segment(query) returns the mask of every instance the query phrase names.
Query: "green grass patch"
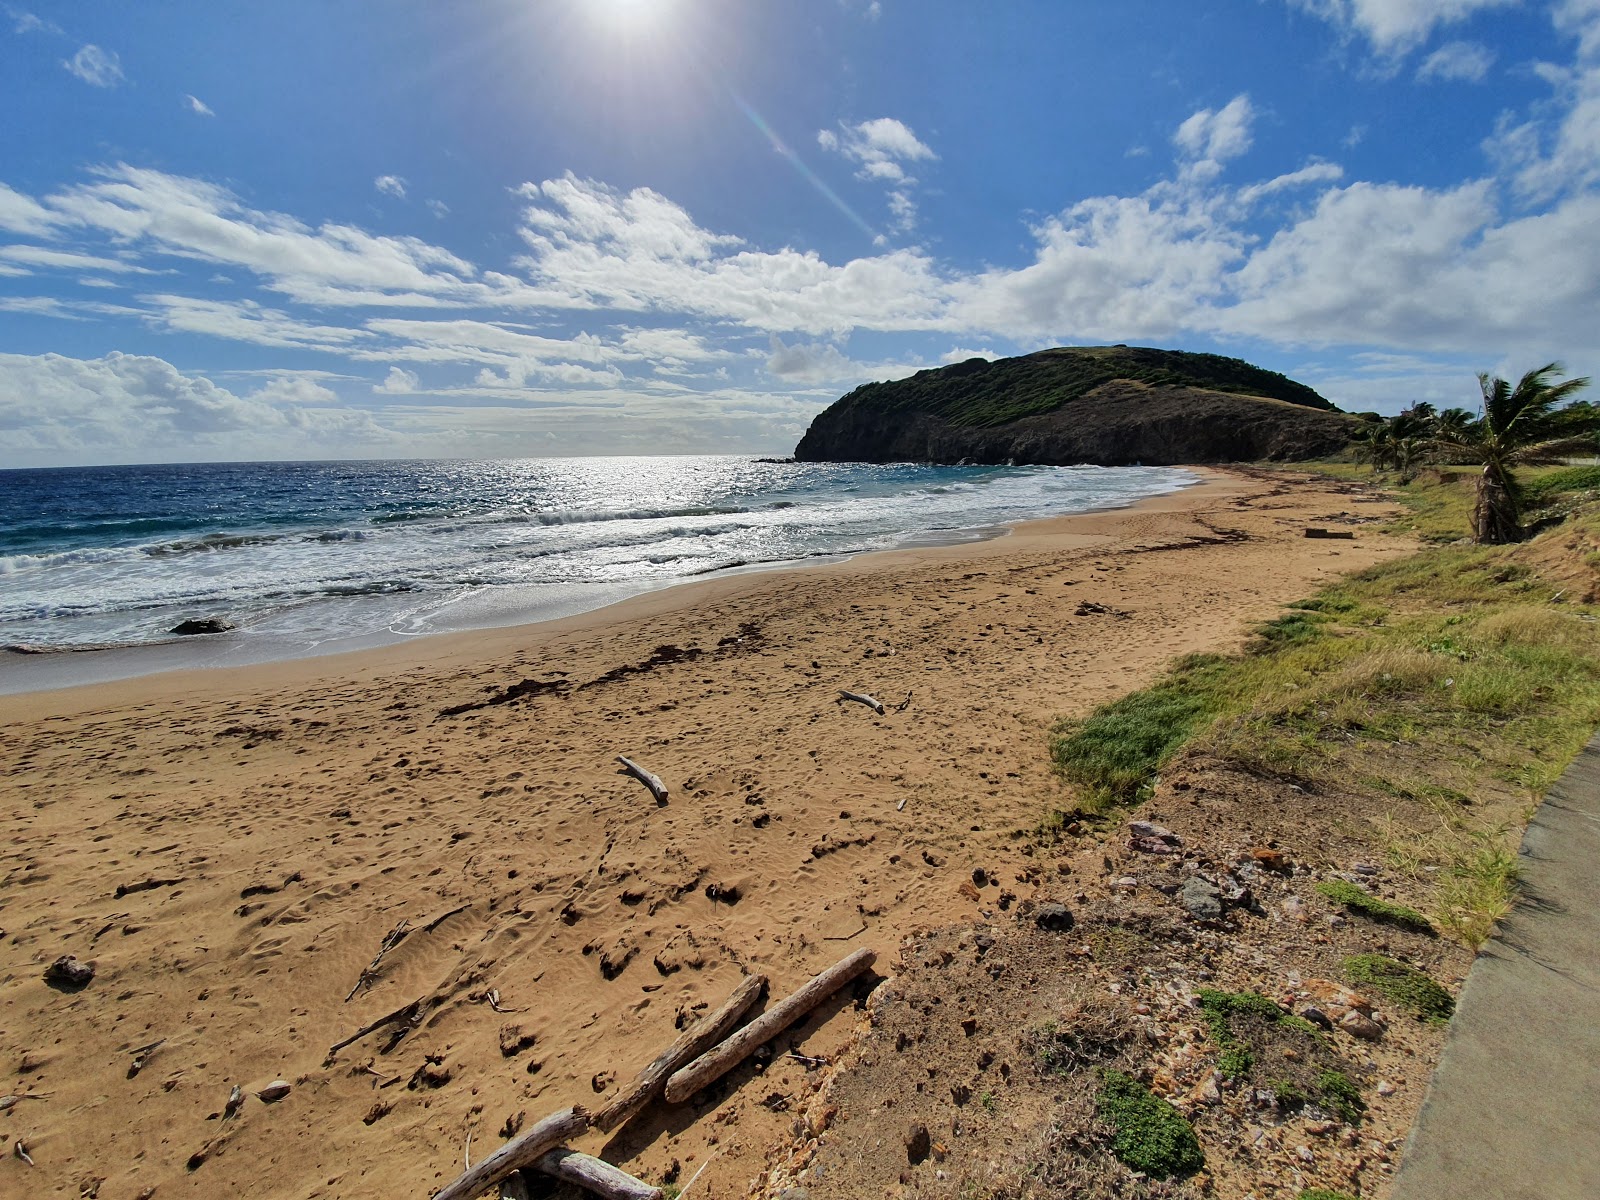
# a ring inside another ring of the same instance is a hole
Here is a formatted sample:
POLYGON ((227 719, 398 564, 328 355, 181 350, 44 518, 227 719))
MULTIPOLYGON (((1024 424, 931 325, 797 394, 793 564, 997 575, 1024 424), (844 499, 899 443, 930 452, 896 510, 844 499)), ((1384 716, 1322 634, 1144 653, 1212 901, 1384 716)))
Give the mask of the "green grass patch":
POLYGON ((1447 1022, 1454 1012, 1455 1002, 1446 990, 1422 971, 1383 955, 1371 953, 1347 958, 1343 964, 1345 975, 1354 983, 1377 991, 1394 1003, 1407 1009, 1420 1019, 1433 1022, 1447 1022))
POLYGON ((1240 1079, 1250 1072, 1255 1057, 1246 1040, 1238 1035, 1234 1025, 1240 1017, 1254 1017, 1266 1024, 1280 1026, 1315 1037, 1317 1029, 1309 1023, 1287 1012, 1269 998, 1256 993, 1230 993, 1215 989, 1202 989, 1198 992, 1202 1012, 1212 1040, 1220 1049, 1219 1068, 1228 1079, 1240 1079))
POLYGON ((1413 909, 1386 901, 1371 894, 1358 886, 1343 880, 1333 880, 1316 883, 1316 890, 1322 895, 1352 912, 1377 922, 1396 926, 1431 935, 1436 932, 1431 922, 1422 914, 1413 909))
POLYGON ((1265 996, 1252 992, 1234 993, 1202 988, 1199 993, 1201 1012, 1212 1040, 1220 1050, 1218 1069, 1232 1081, 1256 1080, 1256 1085, 1273 1091, 1281 1107, 1292 1110, 1314 1101, 1351 1125, 1359 1122, 1366 1108, 1358 1088, 1340 1068, 1338 1057, 1313 1024, 1290 1013, 1265 996))
POLYGON ((1346 1193, 1324 1188, 1316 1187, 1304 1189, 1298 1194, 1297 1200, 1356 1200, 1346 1193))
POLYGON ((1111 1151, 1124 1164, 1155 1179, 1165 1179, 1192 1174, 1204 1166, 1204 1156, 1193 1128, 1174 1106, 1153 1094, 1139 1081, 1118 1071, 1107 1069, 1101 1072, 1101 1086, 1096 1097, 1098 1115, 1115 1129, 1111 1151))

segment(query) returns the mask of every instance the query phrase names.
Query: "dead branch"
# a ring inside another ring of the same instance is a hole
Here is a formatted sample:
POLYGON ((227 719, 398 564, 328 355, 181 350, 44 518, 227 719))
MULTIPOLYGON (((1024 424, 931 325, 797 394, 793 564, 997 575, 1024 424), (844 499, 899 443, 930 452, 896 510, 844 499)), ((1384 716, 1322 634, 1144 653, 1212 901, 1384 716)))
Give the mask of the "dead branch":
POLYGON ((570 1139, 581 1135, 589 1126, 588 1112, 576 1107, 559 1111, 543 1119, 520 1136, 508 1142, 435 1194, 432 1200, 471 1200, 514 1172, 533 1166, 544 1154, 570 1139))
POLYGON ((909 705, 913 695, 912 691, 908 690, 904 698, 899 704, 895 706, 895 711, 900 712, 905 710, 909 705))
POLYGON ((868 695, 840 689, 836 704, 847 700, 863 704, 879 715, 883 715, 885 711, 884 705, 879 701, 868 695))
POLYGON ((622 764, 623 769, 617 773, 631 776, 651 792, 658 805, 666 805, 668 796, 668 789, 660 778, 624 756, 618 756, 616 761, 622 764))
POLYGON ((338 1051, 382 1027, 403 1020, 409 1025, 415 1025, 420 1015, 423 999, 419 998, 389 1013, 362 1027, 350 1035, 331 1046, 327 1058, 330 1062, 338 1051))
POLYGON ((535 1165, 539 1171, 570 1183, 610 1200, 660 1200, 662 1189, 650 1185, 600 1159, 564 1148, 558 1148, 543 1155, 535 1165))
POLYGON ((716 1044, 758 1000, 768 982, 766 976, 757 974, 746 977, 723 1005, 686 1031, 653 1061, 640 1072, 638 1076, 594 1117, 592 1124, 606 1133, 625 1123, 662 1090, 669 1076, 716 1044))
POLYGON ((843 986, 870 968, 875 960, 874 950, 862 948, 816 976, 797 991, 765 1012, 725 1041, 669 1077, 664 1094, 669 1103, 681 1103, 729 1071, 757 1048, 819 1005, 843 986))
POLYGON ((133 1079, 138 1075, 145 1065, 150 1055, 167 1040, 163 1038, 135 1050, 126 1075, 127 1079, 133 1079))
POLYGON ((353 987, 343 1000, 347 1003, 360 990, 375 980, 378 967, 385 955, 402 941, 409 934, 411 927, 408 920, 403 919, 387 934, 370 964, 361 973, 353 987))

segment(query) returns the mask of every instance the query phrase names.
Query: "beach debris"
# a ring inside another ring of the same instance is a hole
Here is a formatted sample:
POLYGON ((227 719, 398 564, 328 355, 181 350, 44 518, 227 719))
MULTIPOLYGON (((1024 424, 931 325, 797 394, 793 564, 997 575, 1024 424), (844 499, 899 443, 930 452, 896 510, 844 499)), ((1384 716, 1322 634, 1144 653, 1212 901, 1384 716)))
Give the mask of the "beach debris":
POLYGON ((0 1114, 8 1111, 24 1100, 44 1100, 54 1093, 19 1093, 0 1096, 0 1114))
POLYGON ((167 1039, 163 1038, 134 1050, 132 1059, 128 1068, 126 1076, 129 1080, 135 1078, 143 1068, 151 1054, 165 1043, 167 1039))
POLYGON ((506 1143, 435 1194, 432 1200, 470 1200, 514 1173, 535 1165, 546 1153, 586 1131, 589 1125, 589 1114, 579 1106, 561 1110, 541 1120, 520 1136, 506 1143))
POLYGON ((292 1084, 282 1079, 273 1081, 255 1094, 264 1103, 274 1103, 288 1096, 292 1089, 292 1084))
POLYGON ((498 989, 490 988, 483 994, 482 999, 488 1003, 493 1011, 502 1014, 509 1014, 527 1011, 521 1008, 507 1008, 502 1005, 498 989))
POLYGON ((896 806, 896 812, 903 811, 906 805, 907 801, 906 799, 901 799, 896 806))
POLYGON ((903 700, 896 706, 894 711, 901 712, 905 710, 910 704, 913 694, 912 690, 908 690, 903 700))
POLYGON ((358 993, 363 987, 370 986, 377 976, 377 970, 384 956, 402 941, 411 931, 409 920, 403 919, 385 936, 379 949, 370 963, 360 974, 356 982, 344 999, 346 1003, 358 993))
POLYGON ((208 618, 193 618, 182 621, 170 629, 170 633, 181 636, 188 636, 223 633, 233 630, 235 626, 224 618, 210 617, 208 618))
POLYGON ((862 704, 871 709, 879 715, 884 715, 886 709, 882 703, 869 695, 840 689, 836 704, 850 701, 862 704))
POLYGON ((1347 530, 1336 531, 1318 527, 1307 527, 1304 531, 1305 538, 1350 540, 1354 540, 1354 532, 1347 530))
POLYGON ((790 1050, 786 1055, 799 1061, 809 1069, 830 1065, 830 1060, 824 1056, 809 1056, 790 1050))
POLYGON ((470 1128, 467 1133, 464 1151, 464 1169, 469 1171, 471 1166, 470 1151, 473 1132, 470 1128))
POLYGON ((675 1073, 668 1079, 664 1094, 669 1103, 681 1103, 726 1073, 754 1051, 871 967, 877 956, 872 949, 862 948, 816 976, 797 991, 765 1012, 725 1041, 675 1073))
POLYGON ((31 1167, 36 1167, 36 1164, 31 1156, 25 1143, 20 1139, 15 1141, 13 1148, 13 1154, 19 1159, 27 1165, 31 1167))
POLYGON ((618 756, 616 761, 623 765, 618 774, 631 776, 644 786, 653 796, 659 806, 665 806, 668 801, 668 789, 660 778, 625 756, 618 756))
POLYGON ((1130 616, 1129 612, 1091 601, 1080 601, 1075 611, 1075 615, 1079 616, 1096 615, 1109 615, 1119 618, 1126 618, 1130 616))
POLYGON ((79 992, 91 982, 95 974, 94 964, 81 962, 73 955, 64 955, 59 957, 46 968, 43 977, 47 985, 57 990, 65 992, 79 992))
POLYGON ((592 1125, 608 1133, 625 1123, 663 1090, 670 1075, 717 1044, 759 999, 768 984, 766 975, 756 974, 745 978, 721 1006, 686 1031, 644 1069, 593 1118, 592 1125))
POLYGON ((120 899, 128 895, 158 888, 176 886, 185 882, 183 876, 174 878, 150 878, 130 884, 118 885, 114 894, 114 899, 120 899))
POLYGON ((609 1200, 659 1200, 662 1193, 660 1188, 650 1185, 600 1159, 562 1147, 546 1152, 534 1165, 539 1172, 570 1183, 609 1200))
POLYGON ((327 1061, 331 1061, 338 1051, 371 1033, 388 1025, 397 1023, 403 1026, 383 1049, 383 1053, 393 1048, 403 1037, 420 1023, 422 1013, 423 999, 419 998, 373 1021, 331 1046, 327 1055, 327 1061))
POLYGON ((221 1120, 226 1121, 235 1117, 244 1104, 244 1093, 241 1085, 235 1085, 231 1088, 229 1096, 221 1115, 221 1120))

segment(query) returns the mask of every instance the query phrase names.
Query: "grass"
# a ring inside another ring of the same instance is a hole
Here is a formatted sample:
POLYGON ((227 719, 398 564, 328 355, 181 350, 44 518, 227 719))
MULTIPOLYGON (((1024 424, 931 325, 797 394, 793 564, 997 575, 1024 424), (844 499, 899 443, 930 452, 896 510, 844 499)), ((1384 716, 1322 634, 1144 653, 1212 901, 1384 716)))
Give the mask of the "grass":
POLYGON ((1219 1068, 1228 1079, 1238 1079, 1248 1074, 1254 1062, 1254 1055, 1246 1042, 1237 1035, 1234 1025, 1236 1018, 1251 1015, 1268 1024, 1279 1025, 1315 1037, 1317 1031, 1310 1023, 1287 1012, 1267 997, 1254 993, 1230 993, 1215 989, 1200 989, 1199 996, 1202 1013, 1213 1041, 1220 1049, 1219 1068))
POLYGON ((1046 819, 1054 829, 1076 818, 1102 818, 1145 799, 1179 755, 1202 754, 1247 774, 1338 793, 1378 828, 1376 840, 1392 862, 1409 873, 1437 929, 1471 947, 1479 947, 1515 898, 1515 843, 1528 812, 1600 723, 1600 611, 1582 598, 1600 591, 1600 500, 1583 499, 1600 481, 1600 467, 1528 471, 1529 489, 1545 507, 1567 505, 1565 523, 1518 547, 1441 544, 1465 531, 1472 472, 1427 473, 1401 491, 1415 535, 1437 534, 1440 543, 1358 572, 1293 605, 1258 629, 1240 655, 1193 655, 1177 661, 1157 683, 1052 730, 1051 752, 1059 772, 1073 789, 1073 810, 1046 819))
POLYGON ((1380 923, 1389 924, 1432 935, 1436 932, 1431 922, 1420 913, 1410 908, 1383 900, 1355 885, 1341 880, 1319 882, 1316 886, 1317 892, 1353 912, 1380 923))
POLYGON ((1346 1193, 1324 1188, 1317 1187, 1304 1189, 1298 1194, 1297 1200, 1355 1200, 1346 1193))
POLYGON ((1353 1125, 1360 1121, 1366 1106, 1355 1083, 1333 1064, 1338 1061, 1314 1025, 1290 1013, 1265 996, 1253 992, 1232 993, 1214 989, 1201 989, 1198 995, 1210 1037, 1219 1049, 1218 1069, 1231 1081, 1250 1079, 1259 1060, 1277 1062, 1278 1053, 1285 1057, 1275 1073, 1260 1080, 1261 1085, 1275 1093, 1280 1105, 1293 1110, 1314 1101, 1353 1125), (1291 1070, 1289 1063, 1303 1064, 1291 1070))
POLYGON ((1115 1129, 1111 1150, 1124 1164, 1155 1179, 1164 1179, 1192 1174, 1204 1166, 1204 1156, 1192 1127, 1172 1105, 1153 1094, 1139 1081, 1118 1071, 1106 1069, 1101 1072, 1101 1086, 1096 1098, 1098 1114, 1115 1129))
POLYGON ((1455 1002, 1448 992, 1424 972, 1386 956, 1373 953, 1348 957, 1343 964, 1344 974, 1355 984, 1376 990, 1394 1003, 1410 1011, 1421 1020, 1437 1023, 1447 1022, 1454 1012, 1455 1002))

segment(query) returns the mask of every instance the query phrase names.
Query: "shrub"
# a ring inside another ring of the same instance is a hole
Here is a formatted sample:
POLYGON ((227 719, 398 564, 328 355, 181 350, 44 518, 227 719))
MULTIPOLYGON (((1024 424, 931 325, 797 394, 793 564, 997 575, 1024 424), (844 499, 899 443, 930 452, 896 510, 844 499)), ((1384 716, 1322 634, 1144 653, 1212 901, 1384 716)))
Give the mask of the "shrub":
POLYGON ((1111 1150, 1122 1163, 1157 1180, 1192 1174, 1204 1165, 1204 1156, 1192 1127, 1172 1105, 1151 1093, 1142 1083, 1118 1071, 1107 1069, 1101 1073, 1102 1085, 1097 1095, 1098 1114, 1116 1129, 1111 1150))

